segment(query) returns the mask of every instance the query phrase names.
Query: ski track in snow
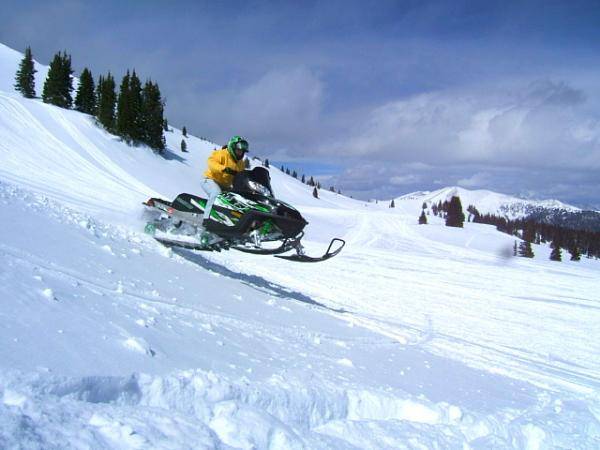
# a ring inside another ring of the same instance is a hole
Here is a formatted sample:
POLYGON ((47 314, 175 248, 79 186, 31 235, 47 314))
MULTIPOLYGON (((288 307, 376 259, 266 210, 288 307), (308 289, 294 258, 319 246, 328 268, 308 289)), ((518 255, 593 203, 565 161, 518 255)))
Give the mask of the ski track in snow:
MULTIPOLYGON (((141 233, 140 202, 151 196, 173 197, 179 192, 197 192, 205 160, 213 145, 190 136, 185 158, 175 153, 182 138, 179 129, 166 133, 169 159, 163 159, 142 148, 130 148, 95 126, 91 117, 10 94, 9 82, 0 77, 0 392, 0 448, 260 448, 396 449, 401 448, 600 448, 600 338, 599 263, 595 261, 553 263, 547 260, 548 248, 537 245, 535 260, 508 258, 514 240, 484 225, 466 224, 464 230, 446 228, 433 216, 427 226, 415 225, 423 198, 397 199, 395 210, 322 191, 319 199, 312 198, 310 188, 272 168, 275 194, 299 208, 309 221, 306 246, 309 254, 323 251, 333 234, 348 242, 340 255, 322 264, 301 264, 232 252, 214 254, 166 249, 141 233)), ((0 67, 21 57, 0 45, 0 67)))
MULTIPOLYGON (((400 231, 403 241, 386 243, 395 252, 363 250, 364 246, 378 245, 371 235, 390 237, 394 234, 383 232, 398 223, 397 218, 383 214, 363 217, 346 238, 353 256, 348 251, 324 270, 300 269, 291 277, 279 276, 274 264, 267 265, 268 274, 291 288, 301 288, 325 304, 357 312, 355 321, 404 342, 417 342, 438 354, 452 354, 475 366, 484 368, 494 364, 499 372, 521 376, 546 386, 561 382, 590 393, 596 391, 600 385, 597 375, 600 369, 600 344, 587 340, 588 335, 596 333, 600 317, 600 305, 595 294, 600 286, 596 273, 578 273, 578 292, 588 292, 585 298, 573 298, 566 294, 564 301, 554 298, 557 291, 567 294, 572 290, 569 272, 561 278, 556 277, 549 286, 547 278, 531 276, 537 272, 541 275, 547 271, 547 264, 539 265, 520 260, 509 264, 504 257, 458 248, 422 239, 405 226, 396 226, 400 231), (531 317, 539 313, 547 319, 540 324, 532 323, 531 317), (429 255, 437 253, 447 255, 438 263, 429 255), (352 259, 351 264, 340 264, 336 271, 336 261, 352 259), (563 327, 569 333, 556 333, 557 327, 563 327), (530 270, 522 270, 525 264, 532 266, 530 270), (435 321, 437 315, 444 321, 435 321)), ((256 266, 248 259, 234 262, 224 257, 244 271, 256 271, 256 266)))

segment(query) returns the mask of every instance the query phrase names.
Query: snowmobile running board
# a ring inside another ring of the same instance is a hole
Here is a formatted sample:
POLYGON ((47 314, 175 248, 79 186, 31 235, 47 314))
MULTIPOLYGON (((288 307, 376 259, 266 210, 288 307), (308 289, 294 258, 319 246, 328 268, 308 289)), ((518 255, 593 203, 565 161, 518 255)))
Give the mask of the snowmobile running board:
POLYGON ((330 243, 327 250, 323 256, 319 257, 311 257, 299 252, 298 254, 294 255, 275 255, 275 257, 291 261, 298 262, 321 262, 331 258, 337 255, 342 250, 345 245, 345 241, 339 238, 333 238, 330 243), (337 241, 341 243, 341 244, 338 248, 331 252, 332 245, 337 241))

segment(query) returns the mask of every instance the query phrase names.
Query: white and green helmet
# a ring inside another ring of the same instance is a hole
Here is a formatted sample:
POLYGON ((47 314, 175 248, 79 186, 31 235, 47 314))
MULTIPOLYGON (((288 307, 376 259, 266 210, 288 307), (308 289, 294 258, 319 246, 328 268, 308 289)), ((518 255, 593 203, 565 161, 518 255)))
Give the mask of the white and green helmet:
POLYGON ((227 146, 229 152, 232 157, 237 160, 238 159, 236 155, 236 150, 241 150, 245 153, 249 151, 249 145, 247 141, 241 137, 236 135, 231 138, 228 143, 227 146))

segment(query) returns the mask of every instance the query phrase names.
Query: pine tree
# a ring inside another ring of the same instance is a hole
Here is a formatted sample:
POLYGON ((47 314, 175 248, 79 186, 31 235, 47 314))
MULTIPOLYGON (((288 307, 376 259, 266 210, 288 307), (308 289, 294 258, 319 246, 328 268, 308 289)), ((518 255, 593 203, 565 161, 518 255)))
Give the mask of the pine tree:
POLYGON ((116 102, 115 81, 113 77, 109 72, 105 79, 102 75, 99 79, 97 89, 97 105, 96 112, 98 120, 104 127, 107 130, 112 132, 115 128, 115 108, 116 102))
POLYGON ((315 183, 313 178, 311 175, 309 182, 307 184, 310 186, 315 186, 315 183))
POLYGON ((269 162, 269 160, 267 159, 265 159, 264 165, 267 169, 268 168, 270 167, 269 162))
POLYGON ((182 133, 183 136, 186 137, 187 137, 187 130, 185 126, 183 126, 182 133))
POLYGON ((524 222, 522 236, 523 240, 532 243, 530 242, 535 242, 536 238, 535 224, 531 221, 524 222))
POLYGON ((74 72, 72 69, 71 56, 66 54, 66 50, 63 55, 63 59, 61 83, 62 93, 65 100, 65 108, 71 108, 73 102, 72 95, 73 87, 72 82, 73 78, 72 75, 74 72))
MULTIPOLYGON (((148 141, 149 137, 146 131, 147 125, 144 124, 143 103, 141 82, 134 69, 130 78, 129 91, 129 96, 132 122, 131 123, 130 133, 131 137, 134 142, 145 142, 155 149, 159 150, 159 147, 154 147, 159 143, 153 141, 152 146, 148 141)), ((161 110, 160 118, 161 118, 160 126, 161 130, 160 135, 162 138, 162 129, 163 119, 161 110)))
POLYGON ((455 227, 463 227, 465 216, 463 212, 462 207, 459 196, 453 196, 450 201, 447 205, 447 209, 446 226, 455 227))
POLYGON ((419 218, 418 224, 427 224, 427 219, 425 214, 425 210, 423 209, 419 218))
POLYGON ((301 178, 301 182, 304 184, 306 184, 306 181, 304 173, 301 178))
POLYGON ((562 261, 562 253, 559 245, 554 241, 553 241, 551 245, 552 250, 549 259, 553 261, 562 261))
POLYGON ((393 198, 389 206, 391 208, 395 208, 395 203, 393 198))
POLYGON ((292 173, 292 177, 296 179, 297 179, 298 176, 296 171, 294 170, 292 173))
POLYGON ((121 82, 117 104, 116 133, 127 140, 131 139, 131 131, 132 115, 130 97, 130 80, 131 76, 128 70, 121 82))
POLYGON ((168 132, 169 130, 168 121, 165 117, 164 121, 163 128, 165 132, 168 132))
POLYGON ((319 198, 318 195, 318 191, 316 185, 313 190, 313 194, 312 192, 313 197, 318 199, 319 198))
POLYGON ((478 223, 478 222, 480 218, 480 214, 479 212, 474 205, 469 205, 467 209, 469 213, 469 222, 473 222, 478 223))
POLYGON ((54 57, 50 65, 47 77, 43 89, 42 98, 45 103, 49 103, 64 108, 70 108, 72 104, 72 90, 73 92, 72 80, 71 57, 64 52, 62 55, 59 51, 54 57))
POLYGON ((28 45, 24 56, 20 63, 19 68, 16 74, 14 88, 22 94, 26 98, 35 98, 35 78, 34 76, 37 71, 34 66, 34 64, 31 49, 28 45))
POLYGON ((90 70, 85 67, 81 74, 75 100, 75 107, 78 111, 89 114, 95 114, 96 108, 96 99, 94 82, 92 74, 90 70))
POLYGON ((581 257, 581 253, 576 243, 574 243, 568 250, 571 256, 570 260, 573 261, 580 261, 581 257))
POLYGON ((522 241, 519 245, 519 249, 518 254, 519 256, 529 258, 533 258, 534 254, 531 246, 531 242, 527 241, 522 241))
POLYGON ((518 249, 517 242, 515 239, 513 249, 513 256, 515 256, 515 258, 518 254, 518 249))
POLYGON ((140 113, 139 122, 141 128, 139 140, 145 143, 153 149, 162 152, 165 148, 165 139, 163 133, 163 122, 164 124, 163 112, 164 106, 161 97, 160 89, 157 84, 147 81, 144 86, 141 97, 140 113))
POLYGON ((98 81, 96 85, 96 90, 95 94, 97 101, 97 105, 96 116, 98 116, 98 109, 100 106, 100 100, 102 93, 102 88, 104 81, 104 76, 100 75, 98 79, 98 81))
POLYGON ((187 149, 187 145, 185 139, 182 139, 181 142, 181 151, 184 152, 188 152, 187 149))

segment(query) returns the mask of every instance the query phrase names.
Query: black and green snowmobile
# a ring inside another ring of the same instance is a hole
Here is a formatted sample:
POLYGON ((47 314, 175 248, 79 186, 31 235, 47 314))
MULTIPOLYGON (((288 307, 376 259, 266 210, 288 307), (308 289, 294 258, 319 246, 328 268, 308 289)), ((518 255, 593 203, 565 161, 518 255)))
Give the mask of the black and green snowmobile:
POLYGON ((148 220, 145 231, 163 244, 198 250, 215 251, 234 249, 249 253, 264 255, 273 255, 288 260, 302 262, 317 262, 326 260, 338 254, 346 243, 340 238, 332 239, 326 252, 321 257, 310 257, 305 254, 301 242, 304 228, 308 223, 293 206, 274 198, 268 170, 262 166, 236 174, 232 190, 224 192, 218 196, 211 210, 210 219, 203 225, 203 214, 207 199, 185 193, 180 194, 171 202, 157 198, 151 198, 144 203, 148 220), (291 255, 280 255, 292 250, 296 253, 291 255))

